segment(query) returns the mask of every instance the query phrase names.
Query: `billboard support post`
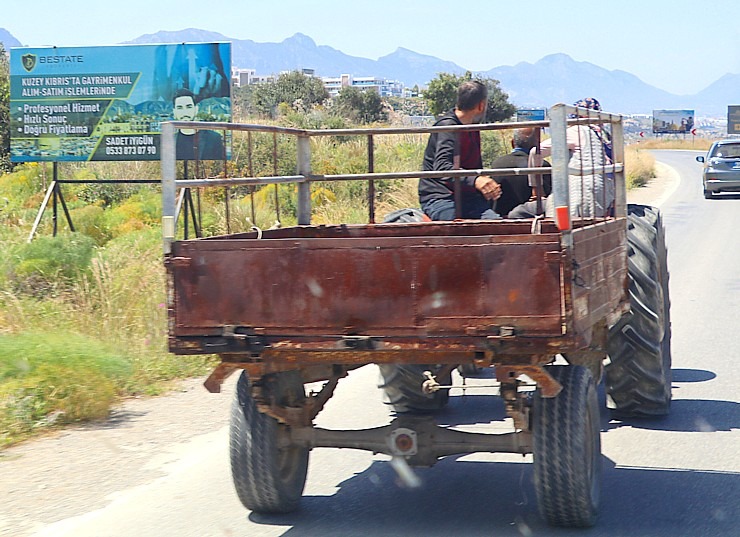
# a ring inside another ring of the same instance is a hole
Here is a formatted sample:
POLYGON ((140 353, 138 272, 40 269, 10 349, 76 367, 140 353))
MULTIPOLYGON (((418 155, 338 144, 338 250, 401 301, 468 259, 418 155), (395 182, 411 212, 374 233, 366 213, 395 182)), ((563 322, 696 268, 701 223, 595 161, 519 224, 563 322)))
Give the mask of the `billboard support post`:
POLYGON ((52 200, 53 198, 53 208, 52 219, 53 231, 52 236, 55 237, 57 236, 58 226, 58 206, 57 204, 59 188, 58 187, 58 163, 55 161, 53 164, 53 180, 54 186, 52 200))
MULTIPOLYGON (((58 204, 61 204, 67 223, 71 232, 75 232, 73 222, 61 189, 61 183, 65 181, 59 180, 58 162, 54 161, 52 165, 53 174, 52 179, 38 212, 27 240, 30 244, 40 225, 41 219, 51 200, 52 208, 53 236, 56 237, 58 230, 58 204)), ((94 182, 92 181, 83 181, 86 182, 94 182)))

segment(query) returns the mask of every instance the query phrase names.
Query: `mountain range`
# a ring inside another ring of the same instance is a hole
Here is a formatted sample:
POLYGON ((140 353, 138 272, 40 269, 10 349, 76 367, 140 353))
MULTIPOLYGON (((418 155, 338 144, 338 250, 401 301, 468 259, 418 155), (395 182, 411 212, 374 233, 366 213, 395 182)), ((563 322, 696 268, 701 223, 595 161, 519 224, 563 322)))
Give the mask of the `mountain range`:
MULTIPOLYGON (((512 66, 500 66, 476 74, 499 80, 503 89, 509 94, 510 101, 520 107, 546 107, 558 102, 571 102, 587 96, 597 97, 607 111, 629 114, 651 114, 653 109, 694 109, 697 115, 704 116, 725 117, 728 104, 740 104, 740 74, 728 73, 703 90, 693 95, 676 95, 647 84, 634 75, 622 70, 608 70, 588 62, 577 61, 565 54, 558 53, 546 56, 535 63, 521 62, 512 66)), ((441 72, 463 74, 467 69, 454 63, 402 48, 376 60, 348 55, 331 47, 317 44, 308 36, 298 33, 278 43, 261 43, 246 39, 235 39, 216 32, 192 28, 174 32, 164 31, 140 36, 126 43, 137 44, 227 41, 232 43, 232 66, 239 68, 250 68, 263 75, 304 68, 314 69, 317 76, 337 76, 348 73, 357 76, 374 76, 401 81, 407 86, 424 86, 441 72)), ((0 40, 7 47, 21 45, 9 32, 0 27, 0 40)))

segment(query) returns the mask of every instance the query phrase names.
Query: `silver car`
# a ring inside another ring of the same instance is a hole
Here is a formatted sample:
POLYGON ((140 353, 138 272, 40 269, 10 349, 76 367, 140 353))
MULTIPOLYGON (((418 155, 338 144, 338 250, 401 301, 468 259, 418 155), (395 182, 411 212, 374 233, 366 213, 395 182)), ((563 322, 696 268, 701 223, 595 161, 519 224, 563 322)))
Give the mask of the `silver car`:
POLYGON ((711 199, 714 194, 722 192, 740 192, 740 138, 731 140, 724 140, 715 142, 708 151, 706 159, 702 156, 695 157, 697 161, 704 163, 703 174, 703 190, 705 199, 711 199))

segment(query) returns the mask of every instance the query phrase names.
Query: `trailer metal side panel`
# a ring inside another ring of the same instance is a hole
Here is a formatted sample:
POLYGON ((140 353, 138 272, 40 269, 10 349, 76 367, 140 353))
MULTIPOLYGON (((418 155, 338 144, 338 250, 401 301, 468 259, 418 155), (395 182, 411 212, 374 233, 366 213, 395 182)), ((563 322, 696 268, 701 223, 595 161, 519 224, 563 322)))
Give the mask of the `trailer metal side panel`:
POLYGON ((624 219, 619 219, 596 223, 573 231, 572 293, 573 299, 573 320, 576 333, 585 336, 585 342, 588 343, 591 328, 601 321, 605 321, 607 325, 614 324, 628 306, 627 291, 627 279, 626 224, 624 219))
POLYGON ((243 327, 261 334, 286 336, 356 335, 409 337, 482 335, 493 326, 512 326, 520 335, 561 336, 564 326, 559 234, 539 235, 390 237, 243 239, 218 239, 173 242, 173 261, 168 265, 174 287, 171 315, 172 337, 222 335, 225 326, 243 327))

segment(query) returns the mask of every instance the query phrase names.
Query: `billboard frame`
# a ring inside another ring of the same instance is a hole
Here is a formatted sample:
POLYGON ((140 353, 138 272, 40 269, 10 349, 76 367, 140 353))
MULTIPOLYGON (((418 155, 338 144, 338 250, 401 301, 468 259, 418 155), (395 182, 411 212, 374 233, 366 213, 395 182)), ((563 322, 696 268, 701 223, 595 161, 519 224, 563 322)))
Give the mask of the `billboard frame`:
POLYGON ((687 134, 691 132, 694 127, 695 110, 689 109, 654 109, 652 116, 652 130, 653 134, 687 134))
POLYGON ((740 105, 728 105, 727 116, 727 135, 740 135, 740 105))
MULTIPOLYGON (((10 90, 11 162, 159 161, 161 122, 172 120, 230 122, 232 115, 231 88, 231 42, 206 42, 202 43, 135 44, 77 47, 14 47, 10 49, 10 90)), ((183 131, 180 135, 178 160, 230 160, 230 142, 215 131, 199 131, 199 135, 183 131)))

